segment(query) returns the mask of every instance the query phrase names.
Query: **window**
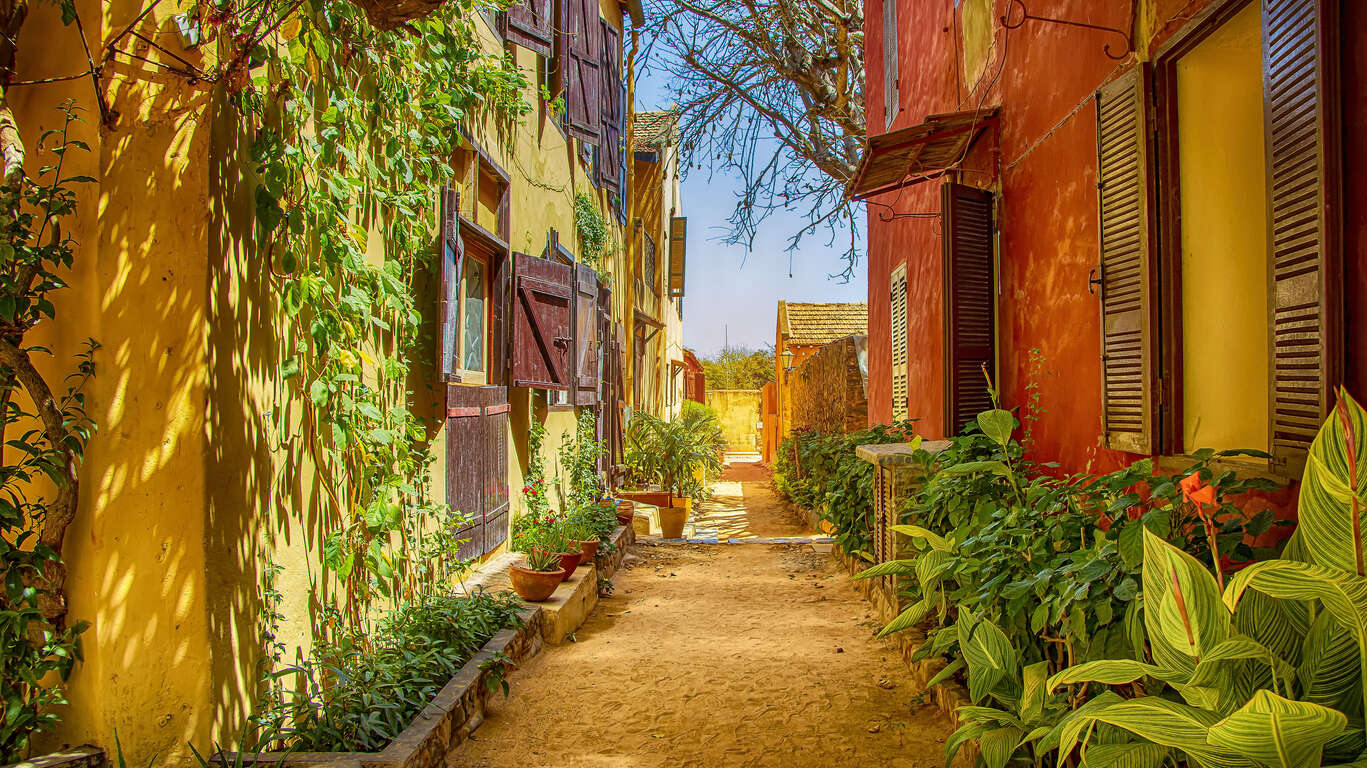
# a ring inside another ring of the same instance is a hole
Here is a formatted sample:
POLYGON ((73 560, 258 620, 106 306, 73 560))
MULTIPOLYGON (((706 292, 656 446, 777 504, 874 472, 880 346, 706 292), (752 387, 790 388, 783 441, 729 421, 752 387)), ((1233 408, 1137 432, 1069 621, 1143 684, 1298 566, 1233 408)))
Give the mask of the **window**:
POLYGON ((1139 453, 1190 453, 1201 448, 1256 448, 1270 452, 1274 471, 1297 474, 1320 423, 1327 415, 1342 364, 1342 276, 1336 236, 1338 208, 1337 3, 1330 0, 1230 0, 1195 20, 1159 53, 1152 68, 1141 64, 1099 90, 1096 103, 1101 255, 1098 278, 1103 324, 1103 431, 1108 447, 1139 453))
POLYGON ((892 371, 892 417, 895 421, 908 419, 908 389, 907 290, 906 267, 903 263, 893 271, 890 283, 890 336, 892 371))
POLYGON ((643 277, 653 293, 658 296, 660 292, 657 258, 657 245, 649 233, 644 233, 643 264, 643 277))
POLYGON ((980 413, 993 407, 986 376, 995 376, 994 203, 991 192, 956 183, 946 183, 942 188, 942 228, 944 319, 944 436, 956 435, 980 413))
POLYGON ((484 383, 487 375, 486 364, 487 324, 487 268, 484 262, 472 256, 465 261, 462 277, 461 325, 459 358, 462 380, 474 383, 484 383))
POLYGON ((883 0, 883 25, 882 29, 883 43, 883 85, 885 128, 890 128, 900 110, 898 51, 897 0, 883 0))

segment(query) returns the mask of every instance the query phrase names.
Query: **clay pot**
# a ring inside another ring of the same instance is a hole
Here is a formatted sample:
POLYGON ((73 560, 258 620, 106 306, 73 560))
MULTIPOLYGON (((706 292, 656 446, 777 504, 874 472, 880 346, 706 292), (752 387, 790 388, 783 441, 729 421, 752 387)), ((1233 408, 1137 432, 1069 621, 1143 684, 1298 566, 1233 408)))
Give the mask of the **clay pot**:
POLYGON ((579 541, 581 552, 581 563, 587 563, 593 561, 598 551, 600 544, 600 540, 596 539, 589 541, 579 541))
POLYGON ((563 572, 561 579, 563 581, 569 578, 580 563, 582 553, 578 550, 571 552, 557 553, 563 572))
POLYGON ((663 538, 682 538, 688 511, 686 507, 680 506, 678 507, 660 507, 658 511, 661 530, 663 538))
POLYGON ((634 502, 630 500, 622 500, 617 502, 616 507, 616 517, 618 524, 624 526, 631 525, 634 518, 634 502))
POLYGON ((564 578, 566 572, 562 569, 550 572, 529 570, 512 564, 509 568, 509 575, 513 588, 523 600, 530 602, 539 602, 547 600, 564 578))

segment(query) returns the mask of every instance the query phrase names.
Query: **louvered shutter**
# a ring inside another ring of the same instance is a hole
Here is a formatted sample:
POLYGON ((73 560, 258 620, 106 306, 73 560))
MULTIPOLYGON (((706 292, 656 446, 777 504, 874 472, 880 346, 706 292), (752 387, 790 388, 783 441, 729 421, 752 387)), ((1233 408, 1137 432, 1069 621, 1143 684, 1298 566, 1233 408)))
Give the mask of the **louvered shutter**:
POLYGON ((571 305, 573 293, 574 271, 573 266, 518 253, 513 258, 514 284, 511 315, 512 353, 512 386, 565 390, 569 389, 571 370, 571 305))
POLYGON ((460 381, 457 358, 459 323, 460 293, 460 276, 464 247, 459 235, 458 215, 459 205, 459 193, 452 187, 442 189, 440 201, 441 219, 438 247, 440 255, 440 329, 437 339, 438 371, 444 381, 460 381))
POLYGON ((598 293, 598 280, 596 271, 587 265, 581 263, 575 265, 576 275, 575 283, 573 343, 575 366, 576 404, 585 405, 597 402, 599 377, 598 293))
POLYGON ((602 131, 599 149, 598 178, 601 187, 620 192, 620 180, 623 163, 622 135, 624 126, 624 112, 622 100, 621 45, 621 33, 605 20, 601 20, 601 27, 603 44, 601 62, 602 89, 601 94, 601 119, 602 131))
POLYGON ((955 183, 946 183, 942 188, 942 225, 945 339, 944 343, 945 417, 945 436, 954 435, 992 405, 983 368, 995 379, 995 306, 993 196, 990 192, 955 183))
POLYGON ((562 13, 561 37, 562 62, 566 103, 565 124, 568 132, 588 144, 596 142, 600 136, 601 108, 601 82, 600 63, 602 43, 597 0, 561 0, 562 13))
POLYGON ((545 56, 550 56, 552 51, 553 33, 552 16, 553 4, 552 0, 522 0, 508 8, 506 16, 506 37, 508 41, 545 56))
POLYGON ((487 444, 483 414, 484 395, 482 387, 452 385, 447 387, 446 459, 446 504, 464 521, 456 531, 457 538, 465 540, 458 547, 457 556, 463 559, 479 556, 484 553, 484 477, 487 460, 487 444))
POLYGON ((1342 325, 1338 179, 1339 159, 1337 3, 1326 0, 1264 0, 1262 6, 1265 120, 1268 160, 1271 263, 1271 342, 1270 443, 1274 466, 1290 474, 1300 474, 1310 445, 1333 402, 1333 388, 1342 376, 1342 325))
POLYGON ((905 421, 908 417, 908 390, 907 303, 907 285, 905 265, 900 265, 892 274, 890 281, 890 331, 892 387, 892 419, 905 421))
POLYGON ((686 217, 671 217, 670 222, 670 230, 668 283, 667 294, 671 299, 684 296, 685 278, 686 246, 686 233, 687 221, 686 217))
POLYGON ((883 0, 883 84, 885 127, 890 128, 900 110, 897 17, 897 0, 883 0))
POLYGON ((508 475, 508 438, 510 408, 506 388, 499 386, 480 387, 483 392, 482 436, 485 453, 481 484, 483 499, 483 521, 480 554, 491 552, 508 538, 510 505, 508 475))
POLYGON ((1150 177, 1150 134, 1147 123, 1151 89, 1148 70, 1137 66, 1100 90, 1096 96, 1100 259, 1099 264, 1102 343, 1102 427, 1105 444, 1112 449, 1144 454, 1155 453, 1155 364, 1153 354, 1155 320, 1153 315, 1154 255, 1152 216, 1154 208, 1150 177))

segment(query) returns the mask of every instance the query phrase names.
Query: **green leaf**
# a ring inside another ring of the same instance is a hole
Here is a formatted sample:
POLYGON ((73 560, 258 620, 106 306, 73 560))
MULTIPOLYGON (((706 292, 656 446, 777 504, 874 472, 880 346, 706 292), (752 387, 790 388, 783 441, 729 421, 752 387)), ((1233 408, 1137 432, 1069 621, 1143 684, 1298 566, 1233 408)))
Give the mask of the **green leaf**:
POLYGON ((1128 570, 1132 571, 1142 566, 1144 548, 1143 539, 1144 525, 1138 521, 1130 521, 1123 526, 1119 533, 1117 547, 1122 560, 1128 570))
POLYGON ((998 408, 980 413, 977 417, 977 423, 981 431, 1000 446, 1005 447, 1009 444, 1015 425, 1015 419, 1010 412, 998 408))
POLYGON ((1040 661, 1022 668, 1022 691, 1019 707, 1022 720, 1028 723, 1035 722, 1042 718, 1044 710, 1049 661, 1040 661))
POLYGON ((937 534, 919 526, 911 525, 891 525, 888 529, 912 538, 926 541, 934 549, 949 552, 955 551, 951 543, 937 534))
POLYGON ((1164 763, 1171 750, 1161 745, 1148 743, 1127 743, 1123 744, 1099 744, 1087 747, 1083 755, 1082 768, 1160 768, 1164 763))
POLYGON ((968 668, 968 686, 971 699, 975 702, 982 701, 987 694, 1003 691, 1010 697, 1010 689, 1016 682, 1015 678, 1018 667, 1018 655, 1006 634, 995 624, 985 619, 978 620, 966 634, 963 627, 965 611, 960 611, 960 649, 968 668))
POLYGON ((1058 686, 1083 682, 1095 682, 1107 685, 1118 685, 1127 684, 1146 676, 1164 680, 1176 677, 1179 673, 1138 661, 1122 659, 1105 659, 1087 662, 1069 667, 1050 677, 1048 681, 1048 691, 1053 692, 1058 686))
POLYGON ((963 658, 954 658, 930 679, 925 685, 925 690, 928 691, 950 679, 955 674, 966 667, 963 658))
POLYGON ((1144 623, 1155 664, 1161 668, 1189 673, 1194 670, 1197 659, 1228 637, 1231 630, 1231 610, 1222 600, 1215 579, 1200 562, 1146 529, 1142 574, 1145 604, 1144 623))
POLYGON ((901 559, 888 561, 870 566, 852 577, 853 580, 861 580, 891 575, 898 575, 915 574, 917 560, 911 559, 901 559))
POLYGON ((909 606, 903 610, 876 635, 881 638, 894 633, 910 629, 916 626, 927 616, 934 605, 929 599, 924 599, 909 606))
POLYGON ((978 738, 980 755, 987 768, 1004 768, 1014 753, 1023 733, 1020 729, 1012 727, 1006 727, 985 731, 978 738))
POLYGON ((1128 700, 1121 700, 1077 716, 1068 720, 1060 735, 1060 757, 1069 755, 1080 742, 1083 733, 1097 723, 1104 723, 1122 729, 1150 742, 1184 752, 1192 761, 1203 768, 1258 768, 1256 763, 1227 748, 1206 743, 1206 734, 1220 719, 1214 713, 1157 697, 1151 696, 1128 700))
POLYGON ((1304 547, 1313 562, 1319 565, 1353 573, 1360 577, 1367 576, 1367 563, 1364 558, 1361 517, 1367 513, 1367 415, 1354 399, 1341 389, 1335 410, 1324 423, 1311 446, 1302 480, 1298 504, 1299 532, 1304 547), (1350 487, 1350 480, 1356 480, 1356 487, 1350 487))
POLYGON ((1321 752, 1324 744, 1345 729, 1348 720, 1342 713, 1319 705, 1288 700, 1266 690, 1259 690, 1245 706, 1210 728, 1207 737, 1208 743, 1246 757, 1260 764, 1282 768, 1317 768, 1321 763, 1321 752))

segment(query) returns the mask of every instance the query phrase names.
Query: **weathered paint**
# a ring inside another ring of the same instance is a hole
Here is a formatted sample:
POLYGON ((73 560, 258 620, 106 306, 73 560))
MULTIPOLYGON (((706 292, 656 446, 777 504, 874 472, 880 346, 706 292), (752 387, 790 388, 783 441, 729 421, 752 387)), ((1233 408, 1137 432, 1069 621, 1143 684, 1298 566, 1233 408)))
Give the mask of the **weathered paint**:
MULTIPOLYGON (((1129 65, 1106 58, 1102 46, 1120 39, 1098 31, 1033 22, 1008 32, 995 22, 992 58, 976 82, 963 82, 958 62, 963 48, 962 8, 952 0, 899 0, 898 19, 901 108, 892 129, 915 125, 931 114, 1000 104, 1002 111, 996 147, 990 130, 963 162, 964 182, 999 190, 999 388, 1008 407, 1027 403, 1026 384, 1037 380, 1043 417, 1033 430, 1037 458, 1058 461, 1066 471, 1109 471, 1136 458, 1100 447, 1100 380, 1098 303, 1087 291, 1087 277, 1097 260, 1095 125, 1092 93, 1129 65), (1032 375, 1029 352, 1038 349, 1043 370, 1032 375)), ((885 423, 891 419, 889 275, 898 264, 907 264, 909 293, 908 334, 911 368, 908 409, 927 438, 942 437, 942 291, 940 230, 936 217, 891 217, 895 214, 939 213, 937 181, 877 196, 868 204, 870 423, 885 423)), ((1345 174, 1345 254, 1348 302, 1348 384, 1360 394, 1367 392, 1367 187, 1359 174, 1345 174)), ((1146 0, 1135 8, 1139 55, 1146 57, 1212 1, 1146 0)), ((1131 3, 1120 0, 1037 0, 1029 4, 1032 14, 1129 29, 1131 3)), ((1344 55, 1343 111, 1349 137, 1367 128, 1367 64, 1344 55)), ((882 28, 874 22, 866 28, 867 113, 882 115, 882 28)), ((1345 52, 1358 49, 1367 36, 1367 13, 1359 4, 1344 3, 1345 52)), ((1351 140, 1345 142, 1345 168, 1363 168, 1367 151, 1351 140)), ((880 19, 882 0, 868 0, 865 18, 880 19)), ((1293 496, 1283 494, 1275 504, 1286 505, 1293 496)), ((997 2, 997 16, 1008 4, 997 2)))
POLYGON ((759 431, 761 396, 761 390, 709 390, 706 394, 706 405, 715 410, 722 428, 727 450, 735 452, 751 452, 759 450, 759 431))

